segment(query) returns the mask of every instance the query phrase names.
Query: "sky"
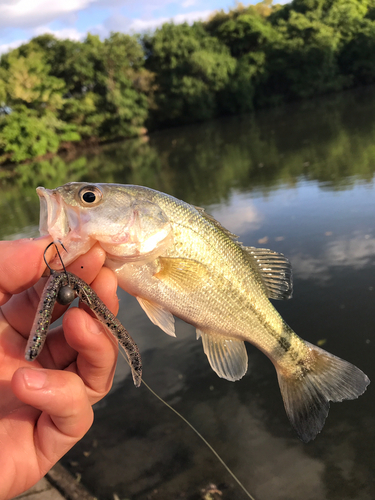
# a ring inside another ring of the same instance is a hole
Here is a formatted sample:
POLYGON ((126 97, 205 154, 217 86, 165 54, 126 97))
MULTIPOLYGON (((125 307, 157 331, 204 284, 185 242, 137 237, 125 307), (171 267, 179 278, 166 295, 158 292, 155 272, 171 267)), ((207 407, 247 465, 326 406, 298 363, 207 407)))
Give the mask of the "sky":
MULTIPOLYGON (((59 38, 69 38, 81 41, 89 31, 103 38, 107 37, 111 31, 118 31, 129 33, 142 32, 156 28, 164 23, 172 20, 176 23, 207 19, 213 11, 223 9, 227 11, 236 5, 234 0, 85 0, 0 0, 0 54, 18 46, 34 37, 44 33, 50 33, 59 38)), ((250 3, 256 3, 257 0, 250 0, 242 2, 246 5, 250 3)))

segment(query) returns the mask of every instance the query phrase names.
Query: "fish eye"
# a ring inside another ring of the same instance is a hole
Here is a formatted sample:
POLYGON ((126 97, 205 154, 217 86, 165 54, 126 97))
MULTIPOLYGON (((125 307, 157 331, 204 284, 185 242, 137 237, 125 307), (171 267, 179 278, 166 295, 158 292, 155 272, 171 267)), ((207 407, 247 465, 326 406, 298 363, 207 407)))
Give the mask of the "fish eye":
POLYGON ((86 186, 80 190, 79 193, 79 199, 82 205, 86 206, 91 205, 91 206, 96 205, 102 200, 102 192, 95 186, 86 186))

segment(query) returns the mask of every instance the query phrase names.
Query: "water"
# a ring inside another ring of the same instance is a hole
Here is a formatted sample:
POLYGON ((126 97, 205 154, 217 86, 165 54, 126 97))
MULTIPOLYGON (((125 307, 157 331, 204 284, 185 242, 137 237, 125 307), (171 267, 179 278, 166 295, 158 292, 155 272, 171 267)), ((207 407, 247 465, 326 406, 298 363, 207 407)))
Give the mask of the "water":
MULTIPOLYGON (((2 239, 36 234, 39 208, 35 190, 36 185, 54 187, 70 180, 134 183, 158 189, 205 208, 248 245, 266 247, 284 253, 292 262, 294 274, 294 295, 291 301, 273 302, 286 321, 304 338, 357 365, 374 381, 375 327, 374 299, 375 289, 374 173, 375 169, 375 89, 369 89, 262 113, 256 117, 233 118, 161 132, 150 137, 109 146, 98 152, 91 152, 73 161, 54 160, 17 167, 10 177, 9 171, 0 171, 3 186, 0 207, 2 239)), ((249 371, 241 381, 231 383, 218 378, 210 367, 192 327, 177 319, 176 325, 177 339, 171 338, 151 324, 134 299, 120 290, 121 307, 120 318, 141 348, 145 381, 194 424, 219 453, 257 500, 370 500, 375 498, 375 416, 373 385, 357 400, 332 405, 325 427, 315 441, 308 444, 299 442, 285 415, 274 369, 269 360, 249 344, 249 371)), ((163 500, 242 500, 247 498, 212 454, 184 423, 158 401, 143 387, 135 389, 124 360, 119 360, 113 389, 108 397, 96 406, 95 425, 80 443, 63 459, 63 463, 100 499, 163 500), (209 484, 215 485, 222 494, 208 494, 209 484)))

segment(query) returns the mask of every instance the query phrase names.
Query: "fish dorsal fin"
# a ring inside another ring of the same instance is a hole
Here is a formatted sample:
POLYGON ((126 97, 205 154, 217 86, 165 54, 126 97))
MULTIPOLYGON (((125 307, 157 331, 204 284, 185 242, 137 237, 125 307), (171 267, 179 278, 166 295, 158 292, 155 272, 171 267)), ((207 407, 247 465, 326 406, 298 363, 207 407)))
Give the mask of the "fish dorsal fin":
POLYGON ((158 259, 159 265, 159 270, 154 275, 154 277, 166 283, 169 287, 182 292, 190 292, 202 286, 202 283, 206 281, 209 275, 209 271, 205 265, 197 261, 192 259, 161 257, 158 259))
POLYGON ((231 232, 229 230, 222 226, 220 222, 216 220, 213 216, 205 212, 203 208, 195 206, 196 210, 200 213, 201 216, 211 223, 220 230, 233 240, 237 240, 238 236, 231 232))
POLYGON ((243 341, 227 337, 212 333, 208 333, 197 329, 197 338, 202 337, 203 348, 206 355, 212 368, 219 377, 232 381, 240 380, 246 373, 248 365, 248 358, 245 346, 243 341))
POLYGON ((169 335, 175 337, 175 321, 173 315, 168 311, 157 304, 140 297, 136 297, 139 303, 151 321, 169 335))
POLYGON ((251 247, 243 247, 257 267, 264 285, 267 291, 269 299, 287 299, 291 298, 293 290, 292 277, 292 269, 289 260, 282 254, 268 249, 251 247))

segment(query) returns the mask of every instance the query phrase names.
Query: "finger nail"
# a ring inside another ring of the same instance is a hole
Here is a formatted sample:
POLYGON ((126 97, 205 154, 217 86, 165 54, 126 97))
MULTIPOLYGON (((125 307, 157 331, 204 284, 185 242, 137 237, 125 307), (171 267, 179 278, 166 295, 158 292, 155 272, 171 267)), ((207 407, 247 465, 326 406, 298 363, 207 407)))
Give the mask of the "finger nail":
POLYGON ((25 384, 29 389, 36 390, 43 388, 46 384, 47 376, 46 372, 43 370, 31 369, 27 368, 23 370, 23 376, 25 384))
POLYGON ((97 320, 93 318, 90 318, 88 321, 88 328, 91 333, 96 334, 102 334, 103 332, 102 324, 97 320))

